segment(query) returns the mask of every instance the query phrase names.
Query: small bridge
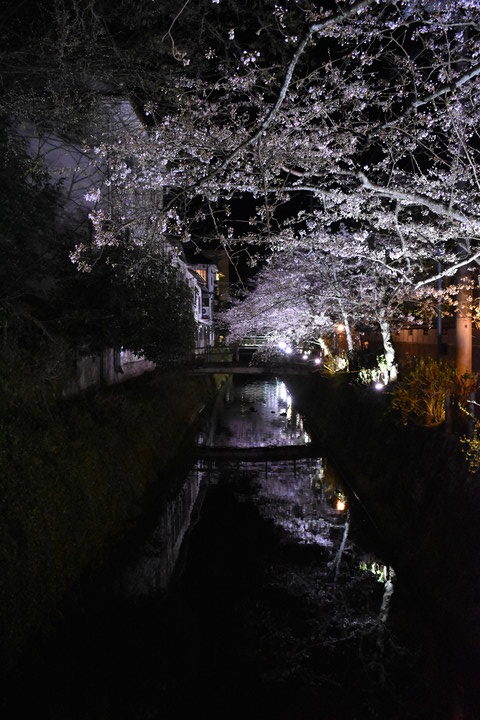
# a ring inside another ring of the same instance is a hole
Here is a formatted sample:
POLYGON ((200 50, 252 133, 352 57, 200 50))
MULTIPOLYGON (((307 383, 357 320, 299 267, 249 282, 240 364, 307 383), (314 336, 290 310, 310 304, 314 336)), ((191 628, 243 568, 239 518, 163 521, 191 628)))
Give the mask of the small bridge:
POLYGON ((190 373, 197 374, 215 374, 219 373, 253 375, 308 375, 313 372, 318 372, 318 366, 314 365, 311 360, 307 361, 302 361, 299 356, 288 358, 286 355, 284 361, 277 359, 277 362, 270 364, 260 364, 256 365, 250 364, 252 357, 252 352, 244 357, 239 356, 239 351, 252 351, 261 347, 265 344, 265 336, 251 336, 246 338, 237 346, 226 346, 197 348, 190 358, 190 373))
POLYGON ((321 454, 317 446, 310 443, 305 445, 298 445, 258 447, 198 447, 196 451, 197 458, 201 460, 219 460, 237 462, 261 462, 289 460, 295 460, 307 458, 318 458, 321 454))
POLYGON ((220 364, 216 363, 210 364, 206 363, 191 369, 189 372, 193 374, 216 374, 220 373, 231 374, 258 375, 309 375, 317 369, 312 367, 299 365, 269 366, 254 366, 225 363, 220 364))

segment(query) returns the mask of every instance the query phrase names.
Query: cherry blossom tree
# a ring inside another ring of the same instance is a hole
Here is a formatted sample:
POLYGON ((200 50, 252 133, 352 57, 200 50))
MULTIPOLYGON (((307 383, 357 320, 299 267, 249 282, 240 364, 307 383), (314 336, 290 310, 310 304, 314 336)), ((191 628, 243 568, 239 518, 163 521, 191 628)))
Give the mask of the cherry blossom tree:
MULTIPOLYGON (((382 336, 384 353, 389 369, 394 367, 394 354, 391 331, 408 321, 412 321, 421 314, 426 317, 435 310, 437 292, 426 287, 413 292, 411 287, 400 282, 397 274, 385 268, 383 264, 374 262, 358 253, 354 258, 350 252, 345 258, 327 251, 321 248, 286 249, 273 255, 257 275, 254 289, 242 294, 220 318, 228 324, 232 340, 256 334, 264 337, 266 343, 277 345, 280 341, 293 345, 306 341, 319 343, 328 352, 324 337, 334 334, 339 325, 344 325, 348 350, 354 350, 354 325, 373 329, 379 328, 382 336)), ((336 246, 341 244, 337 238, 336 246)))
MULTIPOLYGON (((299 3, 286 2, 273 8, 275 42, 291 49, 291 61, 284 63, 285 52, 263 51, 258 40, 229 48, 228 59, 218 57, 219 47, 225 48, 232 33, 219 26, 222 40, 204 54, 212 70, 194 78, 188 67, 175 79, 175 107, 168 113, 155 103, 144 105, 155 120, 149 132, 112 143, 107 137, 97 148, 111 162, 111 181, 119 196, 136 188, 148 192, 162 191, 163 207, 145 209, 158 234, 188 239, 193 206, 197 217, 209 222, 218 241, 227 244, 240 234, 227 217, 234 198, 251 197, 256 200, 247 234, 242 233, 242 240, 260 248, 280 249, 314 247, 346 259, 357 258, 378 265, 378 276, 392 275, 406 296, 477 262, 480 257, 478 238, 480 229, 478 166, 479 48, 477 3, 470 0, 406 0, 399 2, 365 0, 322 10, 307 2, 299 16, 299 3), (126 175, 125 159, 135 158, 126 175)), ((379 326, 387 333, 387 310, 379 326)))
POLYGON ((255 288, 249 292, 244 292, 230 308, 222 314, 220 319, 228 324, 230 339, 239 340, 249 335, 259 335, 264 337, 266 344, 276 346, 280 343, 292 346, 307 341, 325 346, 323 336, 332 332, 339 317, 339 292, 332 285, 328 290, 321 278, 318 268, 318 258, 313 258, 313 253, 283 252, 272 257, 257 276, 255 288))
MULTIPOLYGON (((135 221, 143 230, 146 246, 208 235, 228 248, 238 241, 251 245, 251 252, 311 250, 367 266, 385 313, 377 313, 379 326, 387 343, 393 305, 477 264, 480 257, 479 115, 480 99, 479 17, 477 0, 362 0, 320 4, 305 0, 188 2, 168 4, 155 15, 141 2, 151 28, 144 54, 124 41, 127 33, 111 36, 120 19, 106 21, 110 36, 95 23, 103 4, 89 3, 97 33, 95 43, 97 89, 107 85, 109 92, 135 94, 146 121, 146 131, 131 133, 106 130, 89 133, 86 142, 109 166, 108 190, 102 191, 92 215, 96 230, 96 248, 133 238, 126 230, 135 221), (233 219, 232 207, 249 199, 247 223, 233 219), (130 57, 132 72, 121 72, 130 57)), ((67 16, 54 39, 71 37, 66 31, 73 20, 67 16)), ((63 41, 64 56, 72 57, 71 43, 63 41)))

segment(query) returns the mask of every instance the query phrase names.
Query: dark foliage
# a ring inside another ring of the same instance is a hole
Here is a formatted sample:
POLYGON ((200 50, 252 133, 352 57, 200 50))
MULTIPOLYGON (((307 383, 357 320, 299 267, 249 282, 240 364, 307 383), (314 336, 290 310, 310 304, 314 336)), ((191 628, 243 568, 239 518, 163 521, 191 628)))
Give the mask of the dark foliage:
POLYGON ((85 352, 99 351, 107 347, 123 347, 157 361, 185 355, 193 345, 195 327, 190 289, 167 255, 157 250, 149 253, 132 246, 106 248, 93 264, 91 273, 80 273, 69 258, 77 239, 71 234, 58 232, 55 222, 57 195, 56 188, 51 185, 42 166, 24 153, 21 143, 9 136, 4 128, 0 137, 0 202, 2 209, 0 224, 0 243, 2 258, 0 269, 0 309, 5 341, 18 343, 21 348, 36 352, 58 341, 73 350, 80 349, 85 352))

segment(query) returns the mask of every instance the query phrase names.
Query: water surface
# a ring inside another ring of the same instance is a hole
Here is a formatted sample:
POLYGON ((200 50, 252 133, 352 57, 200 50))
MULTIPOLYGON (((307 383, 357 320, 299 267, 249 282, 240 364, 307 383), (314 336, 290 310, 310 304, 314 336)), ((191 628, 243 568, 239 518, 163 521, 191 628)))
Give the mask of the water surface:
MULTIPOLYGON (((147 538, 133 549, 113 580, 67 619, 55 644, 40 654, 41 660, 25 670, 24 680, 35 698, 35 713, 53 720, 124 718, 130 720, 179 720, 184 717, 236 718, 255 717, 290 720, 431 720, 430 689, 419 675, 415 651, 400 644, 390 628, 389 605, 394 587, 394 573, 377 552, 367 520, 338 481, 326 457, 254 462, 240 459, 197 460, 183 481, 173 483, 147 538)), ((286 385, 281 379, 254 380, 238 377, 198 430, 198 447, 265 448, 310 444, 310 437, 286 385)), ((21 717, 22 703, 16 697, 8 717, 21 717)))

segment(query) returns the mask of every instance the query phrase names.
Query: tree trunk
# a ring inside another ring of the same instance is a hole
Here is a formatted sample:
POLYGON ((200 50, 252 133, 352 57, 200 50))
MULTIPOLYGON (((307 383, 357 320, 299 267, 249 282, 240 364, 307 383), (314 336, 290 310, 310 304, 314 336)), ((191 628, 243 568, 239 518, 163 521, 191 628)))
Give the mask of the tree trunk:
POLYGON ((338 551, 337 552, 334 562, 335 569, 334 582, 334 586, 336 586, 337 582, 343 553, 345 549, 349 531, 349 520, 347 519, 345 523, 343 537, 338 551))
POLYGON ((345 329, 347 344, 347 345, 349 352, 352 352, 354 348, 351 330, 351 327, 347 316, 345 312, 342 311, 343 322, 345 329))
POLYGON ((388 321, 383 317, 380 321, 380 328, 382 337, 384 352, 387 368, 388 376, 387 381, 396 379, 397 375, 397 370, 395 364, 395 352, 392 341, 390 325, 388 321))
POLYGON ((341 301, 339 301, 339 308, 342 316, 343 324, 345 329, 345 333, 348 351, 351 352, 353 351, 353 342, 350 323, 349 322, 347 314, 341 301))
POLYGON ((324 339, 321 336, 317 341, 319 345, 325 356, 330 356, 331 352, 327 344, 324 339))

